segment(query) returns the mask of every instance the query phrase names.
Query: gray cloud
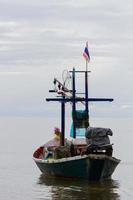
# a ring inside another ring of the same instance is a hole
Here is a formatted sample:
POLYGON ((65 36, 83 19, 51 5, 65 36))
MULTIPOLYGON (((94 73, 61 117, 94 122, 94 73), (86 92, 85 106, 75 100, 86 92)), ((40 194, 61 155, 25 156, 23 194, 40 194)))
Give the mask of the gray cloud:
POLYGON ((133 7, 132 1, 128 0, 117 1, 113 0, 109 2, 102 0, 92 0, 88 2, 88 0, 79 1, 73 0, 54 0, 50 1, 46 0, 19 1, 15 0, 0 0, 0 77, 1 93, 2 97, 0 101, 1 109, 4 113, 4 104, 9 114, 13 112, 20 113, 37 113, 37 109, 39 114, 43 108, 43 104, 40 105, 41 94, 47 94, 46 90, 49 86, 49 81, 54 76, 59 76, 64 68, 77 66, 82 70, 84 66, 84 61, 82 57, 85 42, 88 40, 91 58, 91 66, 92 74, 90 80, 90 95, 111 96, 116 97, 116 103, 119 108, 123 105, 127 105, 126 109, 117 109, 120 113, 128 109, 128 104, 130 105, 133 99, 132 90, 132 79, 133 71, 132 67, 133 37, 133 27, 132 23, 133 17, 132 11, 133 7), (28 80, 31 81, 30 87, 26 87, 28 80), (34 96, 29 95, 31 90, 34 96), (9 99, 12 99, 12 107, 9 99), (10 93, 11 89, 15 93, 10 93), (12 85, 13 88, 8 87, 12 85))

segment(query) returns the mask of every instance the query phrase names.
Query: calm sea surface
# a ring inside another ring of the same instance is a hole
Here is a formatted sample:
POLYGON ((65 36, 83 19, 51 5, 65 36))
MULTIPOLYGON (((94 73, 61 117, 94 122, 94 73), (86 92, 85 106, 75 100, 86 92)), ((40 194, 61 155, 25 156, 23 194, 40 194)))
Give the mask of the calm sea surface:
MULTIPOLYGON (((117 168, 111 180, 99 182, 93 182, 89 183, 85 181, 81 180, 56 179, 43 177, 38 169, 32 159, 32 154, 35 149, 39 146, 44 143, 52 137, 53 131, 52 127, 52 123, 55 119, 35 118, 4 118, 0 118, 0 200, 43 200, 54 199, 52 200, 61 199, 80 199, 103 200, 133 200, 133 158, 132 154, 133 142, 133 119, 129 118, 130 119, 92 119, 92 125, 108 127, 112 128, 114 134, 111 139, 114 144, 114 156, 122 160, 117 168)), ((58 123, 58 120, 55 120, 55 127, 58 123)))

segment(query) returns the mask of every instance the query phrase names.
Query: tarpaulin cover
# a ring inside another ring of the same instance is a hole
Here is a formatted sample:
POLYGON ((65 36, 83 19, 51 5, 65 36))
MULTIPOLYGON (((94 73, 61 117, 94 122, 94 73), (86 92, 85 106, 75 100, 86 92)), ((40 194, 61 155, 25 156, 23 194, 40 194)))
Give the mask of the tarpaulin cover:
POLYGON ((113 134, 112 130, 110 128, 106 128, 92 127, 88 127, 86 132, 86 136, 87 144, 89 145, 100 146, 110 144, 110 140, 108 136, 108 135, 112 136, 113 134))
POLYGON ((72 111, 72 116, 73 122, 76 128, 87 128, 89 125, 89 117, 87 112, 85 111, 87 110, 77 110, 73 112, 72 111))

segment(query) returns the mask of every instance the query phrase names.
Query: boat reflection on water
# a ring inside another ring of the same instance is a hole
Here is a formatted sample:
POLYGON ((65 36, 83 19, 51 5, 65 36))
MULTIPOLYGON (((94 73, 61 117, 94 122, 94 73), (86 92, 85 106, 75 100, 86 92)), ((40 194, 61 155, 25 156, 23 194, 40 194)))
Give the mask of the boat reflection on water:
POLYGON ((61 199, 61 200, 68 199, 82 199, 101 200, 119 200, 120 198, 120 196, 118 192, 119 190, 119 185, 118 181, 114 180, 111 179, 98 182, 90 182, 80 179, 72 179, 50 177, 43 175, 41 175, 38 181, 38 184, 46 186, 44 188, 48 187, 49 189, 49 193, 51 193, 51 198, 52 200, 61 199))

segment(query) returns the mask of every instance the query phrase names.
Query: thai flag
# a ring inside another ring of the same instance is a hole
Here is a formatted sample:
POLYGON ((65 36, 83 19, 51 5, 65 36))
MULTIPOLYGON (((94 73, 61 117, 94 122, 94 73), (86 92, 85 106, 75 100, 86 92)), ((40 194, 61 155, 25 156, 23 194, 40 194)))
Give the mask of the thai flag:
POLYGON ((90 57, 88 49, 88 42, 86 42, 86 46, 83 53, 83 57, 85 58, 87 62, 90 62, 90 57))

